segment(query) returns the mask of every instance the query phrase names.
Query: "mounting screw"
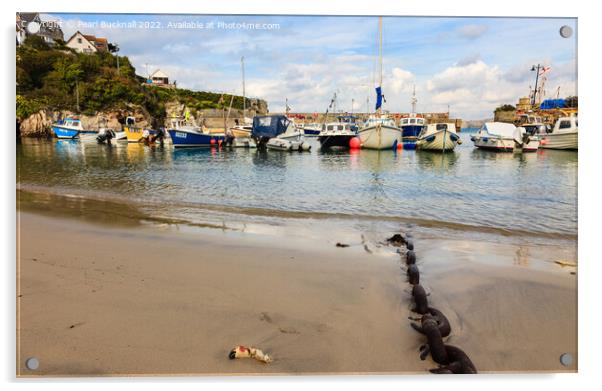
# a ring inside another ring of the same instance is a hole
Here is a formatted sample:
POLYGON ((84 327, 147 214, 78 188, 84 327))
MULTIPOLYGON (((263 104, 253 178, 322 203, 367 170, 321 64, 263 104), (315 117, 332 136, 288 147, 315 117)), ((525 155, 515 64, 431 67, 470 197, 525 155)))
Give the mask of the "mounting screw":
POLYGON ((560 28, 559 32, 562 38, 568 38, 572 36, 573 30, 570 26, 566 25, 565 25, 560 28))
POLYGON ((39 365, 39 361, 37 358, 33 357, 29 358, 28 358, 25 363, 26 367, 30 370, 34 370, 38 369, 39 365))
POLYGON ((572 364, 573 360, 573 358, 571 354, 569 353, 565 353, 560 356, 560 363, 564 366, 569 366, 572 364))

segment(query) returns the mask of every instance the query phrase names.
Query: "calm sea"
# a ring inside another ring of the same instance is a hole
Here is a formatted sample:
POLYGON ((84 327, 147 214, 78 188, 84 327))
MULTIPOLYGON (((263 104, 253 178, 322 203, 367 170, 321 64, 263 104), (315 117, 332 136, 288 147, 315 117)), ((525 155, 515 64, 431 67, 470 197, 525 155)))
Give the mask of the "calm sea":
POLYGON ((575 239, 577 232, 577 176, 578 156, 576 152, 544 150, 528 154, 498 153, 474 149, 468 133, 461 133, 463 143, 452 153, 444 154, 422 151, 389 151, 321 152, 315 139, 311 153, 290 153, 274 151, 211 149, 174 150, 172 146, 152 147, 126 143, 110 147, 90 141, 24 140, 17 145, 17 181, 21 189, 105 199, 139 208, 147 214, 197 223, 226 221, 234 216, 260 221, 275 221, 283 219, 334 220, 369 226, 382 222, 390 225, 401 224, 478 232, 494 232, 509 235, 575 239))

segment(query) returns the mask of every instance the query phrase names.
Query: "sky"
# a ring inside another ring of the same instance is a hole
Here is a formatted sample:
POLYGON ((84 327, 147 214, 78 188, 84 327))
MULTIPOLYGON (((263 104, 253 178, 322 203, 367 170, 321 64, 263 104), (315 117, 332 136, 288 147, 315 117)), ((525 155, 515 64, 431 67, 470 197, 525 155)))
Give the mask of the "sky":
MULTIPOLYGON (((44 14, 42 20, 60 20, 66 41, 75 31, 106 38, 120 47, 120 55, 129 57, 139 76, 161 69, 181 87, 197 90, 242 94, 241 57, 245 56, 246 96, 266 99, 271 112, 284 112, 286 99, 293 112, 324 112, 336 92, 338 109, 348 111, 374 111, 375 87, 378 82, 378 17, 306 16, 110 14, 44 14)), ((490 118, 495 107, 505 103, 515 104, 519 96, 527 96, 535 81, 532 65, 540 64, 548 67, 546 86, 547 97, 555 98, 559 87, 560 97, 577 95, 577 74, 576 19, 513 18, 383 17, 383 89, 386 100, 384 108, 393 112, 408 112, 411 108, 411 96, 415 85, 418 112, 445 112, 449 109, 452 116, 468 120, 490 118), (559 30, 564 24, 571 27, 575 34, 569 39, 560 36, 559 30)))

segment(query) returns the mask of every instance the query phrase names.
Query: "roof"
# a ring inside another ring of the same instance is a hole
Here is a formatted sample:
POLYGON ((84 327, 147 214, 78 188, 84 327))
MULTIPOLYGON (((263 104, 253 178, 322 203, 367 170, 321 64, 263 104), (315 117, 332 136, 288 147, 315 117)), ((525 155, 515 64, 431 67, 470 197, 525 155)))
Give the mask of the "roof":
POLYGON ((22 21, 31 22, 37 19, 39 19, 39 13, 19 13, 19 15, 22 21))
POLYGON ((514 135, 516 127, 513 124, 500 122, 486 122, 483 127, 489 134, 503 137, 504 138, 514 138, 514 135))
POLYGON ((159 69, 158 68, 155 72, 150 75, 151 79, 154 78, 168 78, 169 76, 165 73, 159 69))

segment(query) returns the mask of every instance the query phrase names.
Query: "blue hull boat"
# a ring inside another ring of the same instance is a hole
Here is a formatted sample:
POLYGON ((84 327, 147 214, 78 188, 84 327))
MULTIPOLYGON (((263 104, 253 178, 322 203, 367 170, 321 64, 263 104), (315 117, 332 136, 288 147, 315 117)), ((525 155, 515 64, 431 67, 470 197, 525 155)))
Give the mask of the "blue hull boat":
POLYGON ((408 150, 416 150, 416 141, 418 136, 423 129, 425 125, 402 125, 401 127, 402 131, 403 149, 408 150))
POLYGON ((51 128, 56 137, 60 139, 71 139, 78 138, 80 133, 80 131, 59 126, 60 125, 55 125, 51 128))
POLYGON ((194 130, 174 129, 169 129, 168 131, 172 140, 173 146, 177 148, 188 147, 209 147, 218 145, 221 140, 222 143, 225 139, 225 135, 208 134, 200 133, 194 130))

